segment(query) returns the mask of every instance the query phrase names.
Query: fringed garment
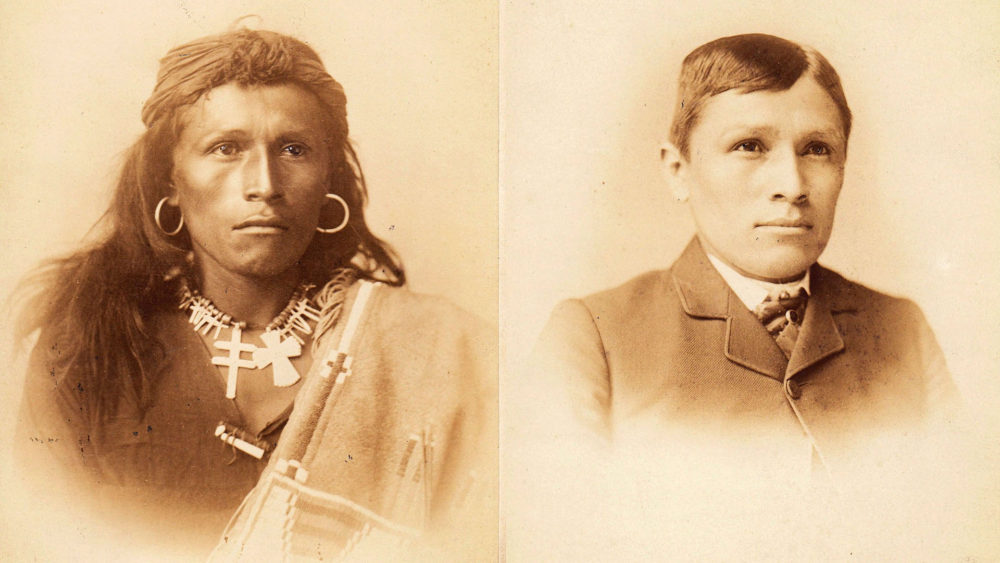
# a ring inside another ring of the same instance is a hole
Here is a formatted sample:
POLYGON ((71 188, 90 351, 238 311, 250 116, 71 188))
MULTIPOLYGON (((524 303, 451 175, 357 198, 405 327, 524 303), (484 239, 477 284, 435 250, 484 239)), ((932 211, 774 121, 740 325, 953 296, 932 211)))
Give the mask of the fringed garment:
POLYGON ((33 355, 20 422, 19 440, 34 466, 55 463, 45 452, 55 454, 69 479, 68 489, 44 485, 54 491, 80 491, 79 483, 95 486, 97 500, 127 515, 138 534, 209 550, 216 541, 215 560, 264 560, 357 558, 448 554, 496 556, 496 335, 478 320, 442 300, 365 281, 352 284, 343 297, 336 324, 324 331, 322 319, 311 368, 302 383, 288 421, 266 438, 277 445, 260 461, 221 441, 214 431, 221 421, 238 429, 244 422, 233 402, 224 398, 225 380, 211 363, 211 354, 181 313, 163 313, 150 322, 166 349, 158 363, 153 405, 143 413, 125 412, 96 428, 88 427, 83 389, 61 370, 57 343, 43 336, 33 355))

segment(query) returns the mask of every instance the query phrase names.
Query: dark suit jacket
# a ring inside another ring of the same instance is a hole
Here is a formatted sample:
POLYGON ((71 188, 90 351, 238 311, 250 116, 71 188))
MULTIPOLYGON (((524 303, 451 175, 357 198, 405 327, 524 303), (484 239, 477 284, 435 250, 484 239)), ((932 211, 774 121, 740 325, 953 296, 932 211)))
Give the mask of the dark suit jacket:
POLYGON ((908 300, 887 296, 850 281, 816 264, 811 271, 811 293, 796 346, 788 360, 752 312, 742 303, 710 263, 696 238, 669 270, 645 273, 621 286, 580 299, 562 302, 555 310, 534 354, 545 370, 565 376, 577 413, 591 426, 612 437, 617 437, 636 420, 654 420, 673 431, 679 428, 701 438, 726 435, 738 440, 749 436, 808 441, 828 468, 834 470, 876 439, 892 434, 905 435, 957 398, 940 350, 919 308, 908 300))

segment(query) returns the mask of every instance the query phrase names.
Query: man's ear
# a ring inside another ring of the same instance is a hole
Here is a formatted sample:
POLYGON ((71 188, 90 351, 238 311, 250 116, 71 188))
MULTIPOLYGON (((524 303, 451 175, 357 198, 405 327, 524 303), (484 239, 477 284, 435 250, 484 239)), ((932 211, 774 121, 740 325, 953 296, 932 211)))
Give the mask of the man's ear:
POLYGON ((687 161, 676 146, 672 143, 666 142, 660 145, 661 171, 675 198, 681 202, 687 202, 689 195, 689 189, 687 183, 687 161))
POLYGON ((178 191, 175 186, 175 182, 172 175, 168 185, 167 198, 167 204, 174 206, 178 206, 179 202, 178 191))

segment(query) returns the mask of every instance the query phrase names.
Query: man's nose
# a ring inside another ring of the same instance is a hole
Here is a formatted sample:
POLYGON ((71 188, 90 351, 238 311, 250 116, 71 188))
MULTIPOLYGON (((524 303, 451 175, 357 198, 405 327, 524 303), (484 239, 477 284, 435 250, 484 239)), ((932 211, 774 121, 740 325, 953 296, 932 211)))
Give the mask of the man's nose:
POLYGON ((775 150, 771 152, 768 164, 767 185, 769 192, 769 198, 773 201, 785 201, 793 203, 804 203, 808 197, 808 186, 804 174, 802 161, 794 150, 775 150))
POLYGON ((275 167, 270 154, 265 150, 253 150, 244 164, 243 175, 244 197, 247 201, 270 201, 281 197, 280 187, 275 174, 275 167))

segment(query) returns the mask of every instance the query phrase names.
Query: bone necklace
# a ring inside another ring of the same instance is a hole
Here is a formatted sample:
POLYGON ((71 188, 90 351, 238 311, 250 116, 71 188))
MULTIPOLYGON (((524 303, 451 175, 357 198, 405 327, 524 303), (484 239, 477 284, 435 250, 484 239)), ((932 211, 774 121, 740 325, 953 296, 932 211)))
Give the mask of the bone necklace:
POLYGON ((272 365, 274 385, 280 387, 293 386, 301 377, 289 359, 301 355, 305 337, 313 333, 313 323, 320 319, 320 312, 306 296, 312 286, 308 285, 300 286, 293 294, 288 304, 265 328, 259 338, 263 345, 258 345, 242 341, 242 335, 247 323, 233 320, 231 316, 219 310, 209 299, 182 283, 180 309, 189 311, 188 321, 201 335, 208 335, 214 328, 213 347, 226 353, 212 357, 212 364, 227 368, 226 398, 235 399, 238 376, 240 368, 257 370, 272 365), (230 329, 229 339, 224 339, 220 336, 222 329, 230 329))

